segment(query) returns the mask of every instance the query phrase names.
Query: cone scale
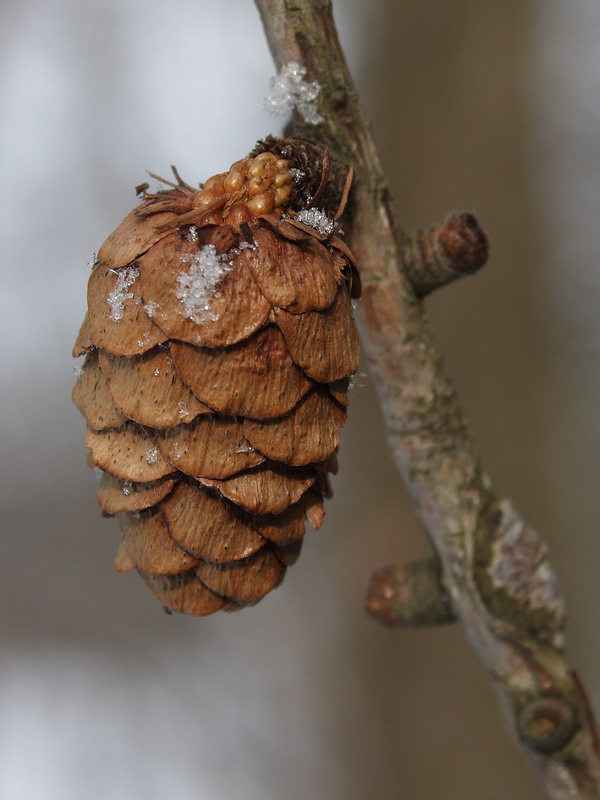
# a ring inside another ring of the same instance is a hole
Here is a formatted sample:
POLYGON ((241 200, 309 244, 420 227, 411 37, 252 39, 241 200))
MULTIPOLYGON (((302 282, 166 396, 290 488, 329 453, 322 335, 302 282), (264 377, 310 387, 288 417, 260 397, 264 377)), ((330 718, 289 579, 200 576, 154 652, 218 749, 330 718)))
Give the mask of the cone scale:
POLYGON ((253 604, 276 587, 299 554, 306 522, 319 529, 324 517, 323 501, 330 493, 327 474, 335 468, 340 427, 345 423, 349 379, 358 366, 358 341, 349 300, 361 292, 358 275, 347 246, 338 238, 332 212, 293 207, 299 173, 281 153, 264 151, 235 163, 228 172, 212 177, 197 191, 178 178, 172 189, 144 195, 140 204, 105 241, 99 252, 88 283, 88 310, 72 353, 86 357, 72 397, 87 422, 86 441, 90 464, 102 470, 97 500, 104 514, 118 518, 123 539, 114 566, 121 572, 137 570, 152 593, 169 610, 201 616, 253 604))

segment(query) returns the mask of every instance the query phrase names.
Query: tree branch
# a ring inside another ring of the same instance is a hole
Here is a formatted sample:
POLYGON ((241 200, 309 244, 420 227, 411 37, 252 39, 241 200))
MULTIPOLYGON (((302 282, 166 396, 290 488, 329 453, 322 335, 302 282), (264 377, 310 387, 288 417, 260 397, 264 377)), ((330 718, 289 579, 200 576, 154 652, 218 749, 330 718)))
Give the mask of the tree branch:
MULTIPOLYGON (((322 90, 318 110, 324 120, 318 125, 307 124, 295 115, 289 134, 313 140, 353 167, 355 174, 347 237, 360 266, 364 289, 357 317, 384 415, 390 448, 435 548, 438 564, 424 572, 441 575, 438 597, 444 609, 440 622, 456 616, 487 668, 513 734, 533 766, 549 800, 570 800, 600 797, 600 761, 595 725, 583 688, 567 661, 564 646, 564 609, 557 583, 538 534, 524 523, 509 501, 496 498, 477 458, 456 392, 443 370, 442 359, 429 326, 421 296, 446 280, 431 274, 434 259, 426 257, 426 249, 397 228, 380 163, 365 114, 345 62, 334 25, 330 0, 256 0, 277 69, 293 60, 307 67, 307 80, 318 80, 322 90)), ((375 613, 378 599, 398 600, 399 584, 405 596, 411 570, 405 571, 399 583, 393 570, 376 579, 369 603, 375 613)), ((466 231, 466 237, 479 255, 463 262, 461 246, 442 247, 442 257, 468 266, 450 268, 449 272, 472 272, 485 256, 485 239, 475 235, 476 247, 466 231)), ((423 592, 431 603, 432 591, 423 592)))

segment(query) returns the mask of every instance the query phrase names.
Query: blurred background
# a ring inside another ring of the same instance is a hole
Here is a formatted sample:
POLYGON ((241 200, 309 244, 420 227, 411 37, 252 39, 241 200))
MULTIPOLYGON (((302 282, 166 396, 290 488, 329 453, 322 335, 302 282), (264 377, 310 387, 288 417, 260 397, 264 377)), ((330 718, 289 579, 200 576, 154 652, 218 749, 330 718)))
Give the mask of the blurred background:
MULTIPOLYGON (((85 467, 82 418, 69 401, 74 369, 69 353, 84 311, 91 255, 135 203, 132 187, 144 180, 146 168, 165 175, 173 162, 191 183, 223 170, 282 124, 261 109, 273 69, 254 5, 250 0, 103 0, 1 0, 0 5, 0 151, 2 155, 2 342, 2 548, 0 686, 0 796, 6 800, 163 800, 265 800, 407 798, 418 800, 529 800, 540 795, 524 763, 505 733, 486 674, 457 626, 425 631, 391 631, 365 616, 363 602, 368 576, 377 566, 427 555, 429 545, 387 453, 369 375, 357 379, 325 527, 308 535, 302 557, 278 590, 247 612, 201 619, 165 615, 137 578, 112 571, 118 526, 97 513, 94 474, 85 467)), ((407 228, 431 225, 456 208, 474 211, 491 238, 491 261, 475 279, 450 286, 427 302, 432 321, 467 410, 480 452, 496 486, 544 535, 569 605, 569 652, 600 712, 599 498, 600 302, 600 6, 592 0, 503 0, 334 1, 341 37, 370 115, 402 223, 407 228)))

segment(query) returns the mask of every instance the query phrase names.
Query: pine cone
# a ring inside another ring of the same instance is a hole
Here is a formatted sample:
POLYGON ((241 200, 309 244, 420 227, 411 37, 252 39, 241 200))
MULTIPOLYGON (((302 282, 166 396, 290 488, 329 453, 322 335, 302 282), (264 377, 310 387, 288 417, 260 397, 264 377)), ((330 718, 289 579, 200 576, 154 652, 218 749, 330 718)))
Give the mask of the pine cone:
POLYGON ((340 428, 345 422, 349 378, 358 366, 358 341, 352 318, 350 297, 359 295, 358 275, 347 247, 336 235, 335 222, 314 208, 295 213, 289 206, 294 190, 294 174, 289 161, 267 151, 234 163, 229 172, 211 177, 198 192, 178 178, 172 189, 149 194, 107 239, 100 250, 88 284, 88 311, 74 348, 74 356, 87 355, 72 398, 87 420, 86 443, 91 464, 101 469, 98 501, 104 513, 118 518, 123 540, 114 566, 122 573, 135 568, 165 608, 199 616, 254 603, 281 582, 286 568, 299 556, 306 517, 315 529, 323 523, 323 497, 330 494, 326 472, 334 470, 340 428))

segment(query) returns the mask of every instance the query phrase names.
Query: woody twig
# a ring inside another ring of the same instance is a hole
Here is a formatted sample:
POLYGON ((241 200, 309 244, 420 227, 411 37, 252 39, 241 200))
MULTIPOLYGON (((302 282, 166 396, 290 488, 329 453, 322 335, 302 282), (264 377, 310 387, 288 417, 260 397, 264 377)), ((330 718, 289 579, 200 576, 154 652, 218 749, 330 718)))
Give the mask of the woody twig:
POLYGON ((483 263, 487 250, 485 239, 472 215, 455 215, 431 234, 407 235, 399 230, 366 116, 345 62, 334 25, 330 0, 256 0, 277 69, 293 61, 307 68, 307 81, 318 80, 321 88, 317 115, 307 122, 296 113, 287 134, 312 140, 354 169, 355 180, 350 201, 347 239, 360 264, 364 289, 358 312, 364 346, 379 396, 391 451, 435 548, 435 561, 416 568, 378 572, 368 601, 370 609, 395 624, 429 624, 457 619, 489 672, 510 729, 537 774, 545 796, 551 800, 581 800, 600 797, 600 762, 595 724, 581 683, 568 663, 565 650, 563 601, 542 540, 521 518, 509 501, 496 497, 477 457, 455 389, 446 374, 424 310, 423 296, 457 276, 471 273, 483 263))

